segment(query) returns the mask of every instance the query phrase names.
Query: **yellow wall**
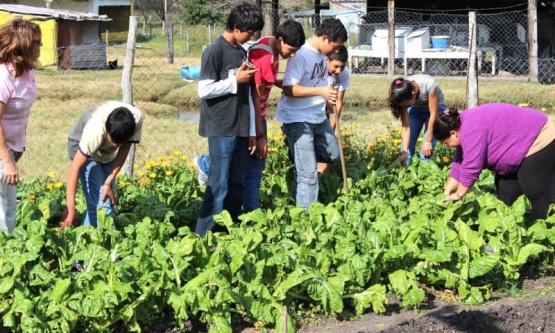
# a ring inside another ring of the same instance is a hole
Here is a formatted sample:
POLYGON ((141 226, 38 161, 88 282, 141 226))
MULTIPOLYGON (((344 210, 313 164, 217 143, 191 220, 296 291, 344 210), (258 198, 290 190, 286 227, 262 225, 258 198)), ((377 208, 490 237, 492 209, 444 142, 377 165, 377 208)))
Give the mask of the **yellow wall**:
POLYGON ((0 26, 10 21, 17 16, 21 16, 23 19, 30 20, 39 25, 42 35, 42 41, 43 45, 41 48, 41 54, 39 60, 39 67, 57 66, 57 51, 56 38, 57 34, 56 31, 57 27, 55 19, 39 20, 33 20, 36 16, 17 14, 0 11, 0 26))

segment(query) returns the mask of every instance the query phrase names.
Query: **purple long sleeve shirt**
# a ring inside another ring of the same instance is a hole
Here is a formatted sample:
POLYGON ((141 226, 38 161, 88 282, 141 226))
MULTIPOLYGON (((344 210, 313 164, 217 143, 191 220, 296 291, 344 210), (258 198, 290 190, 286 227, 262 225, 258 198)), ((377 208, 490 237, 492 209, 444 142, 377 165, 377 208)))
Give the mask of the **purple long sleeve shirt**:
POLYGON ((478 179, 483 168, 489 169, 500 175, 508 175, 517 171, 531 146, 542 128, 548 120, 548 116, 537 110, 519 107, 514 105, 498 103, 491 103, 469 109, 460 113, 461 125, 459 132, 460 147, 458 147, 451 171, 450 176, 466 187, 471 187, 478 179))

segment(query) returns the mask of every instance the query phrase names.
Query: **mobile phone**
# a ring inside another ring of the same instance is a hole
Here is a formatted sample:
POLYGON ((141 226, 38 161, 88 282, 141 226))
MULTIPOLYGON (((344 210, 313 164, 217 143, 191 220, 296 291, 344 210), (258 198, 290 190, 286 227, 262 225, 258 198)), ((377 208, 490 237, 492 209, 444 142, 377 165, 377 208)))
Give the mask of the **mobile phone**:
POLYGON ((249 61, 248 60, 244 60, 243 64, 245 64, 248 68, 252 70, 252 69, 256 69, 256 66, 249 61))

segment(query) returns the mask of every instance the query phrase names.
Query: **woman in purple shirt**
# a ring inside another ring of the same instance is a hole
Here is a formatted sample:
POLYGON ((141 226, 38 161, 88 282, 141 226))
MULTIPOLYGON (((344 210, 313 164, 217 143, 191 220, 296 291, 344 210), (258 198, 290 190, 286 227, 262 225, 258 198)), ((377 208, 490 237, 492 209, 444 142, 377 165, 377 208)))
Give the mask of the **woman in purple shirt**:
POLYGON ((483 168, 495 171, 495 182, 500 200, 509 206, 521 195, 525 194, 532 204, 531 218, 536 219, 546 219, 549 205, 555 203, 555 124, 543 113, 537 110, 499 103, 478 106, 459 113, 454 107, 439 116, 434 125, 434 137, 447 146, 457 148, 449 179, 445 186, 444 192, 445 196, 444 201, 456 201, 461 199, 478 179, 483 168))

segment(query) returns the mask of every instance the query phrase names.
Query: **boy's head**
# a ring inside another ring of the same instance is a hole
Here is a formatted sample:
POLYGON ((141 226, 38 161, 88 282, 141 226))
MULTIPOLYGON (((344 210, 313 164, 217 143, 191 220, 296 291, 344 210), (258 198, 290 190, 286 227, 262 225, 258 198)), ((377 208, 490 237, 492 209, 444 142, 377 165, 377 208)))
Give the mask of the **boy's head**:
POLYGON ((275 36, 279 43, 278 45, 280 54, 283 59, 286 59, 294 56, 297 51, 301 48, 305 41, 305 35, 301 23, 291 19, 284 22, 278 26, 275 36))
POLYGON ((256 32, 261 30, 264 26, 264 21, 262 13, 259 7, 257 7, 254 3, 248 2, 241 2, 232 9, 228 16, 226 26, 226 31, 234 34, 235 38, 239 44, 243 44, 252 38, 256 32))
POLYGON ((119 146, 123 144, 133 136, 135 132, 136 124, 134 117, 131 111, 124 107, 119 107, 112 111, 109 115, 106 121, 106 130, 110 140, 113 145, 119 146))
POLYGON ((318 37, 322 39, 322 44, 320 50, 326 56, 337 51, 339 48, 345 42, 348 40, 348 35, 346 30, 343 24, 339 19, 331 18, 325 18, 317 28, 315 34, 318 37))
POLYGON ((346 47, 342 45, 337 52, 329 54, 327 58, 328 73, 333 76, 339 75, 345 68, 348 61, 348 51, 346 47))

